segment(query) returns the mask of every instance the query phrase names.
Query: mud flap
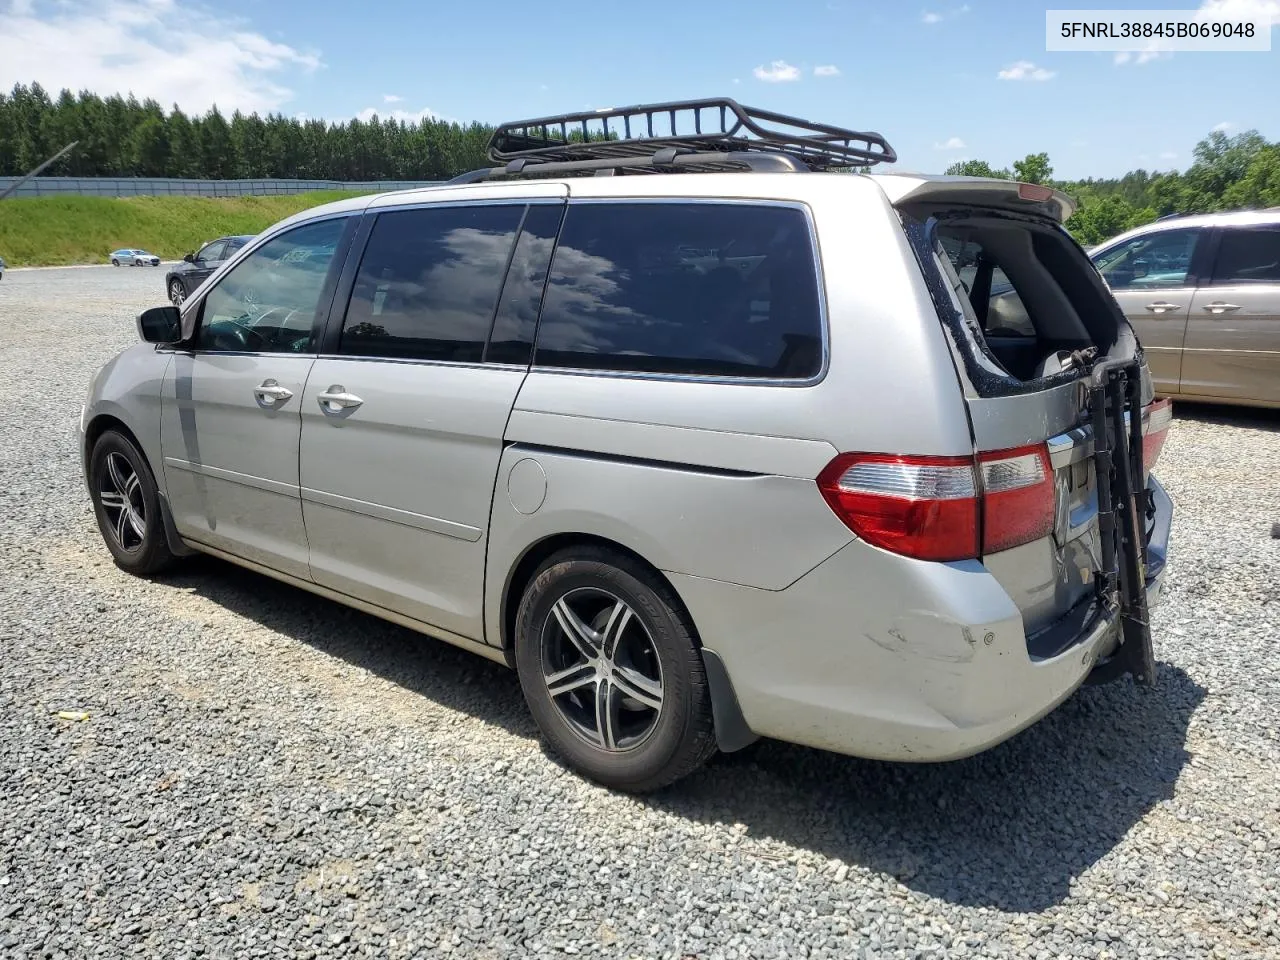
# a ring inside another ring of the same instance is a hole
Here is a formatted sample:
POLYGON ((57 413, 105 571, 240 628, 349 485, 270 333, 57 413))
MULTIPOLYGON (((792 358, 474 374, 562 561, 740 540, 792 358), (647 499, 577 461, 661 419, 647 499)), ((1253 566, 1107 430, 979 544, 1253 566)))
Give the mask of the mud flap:
POLYGON ((1102 608, 1120 615, 1121 639, 1116 651, 1093 669, 1089 682, 1106 682, 1128 672, 1138 684, 1150 686, 1155 682, 1155 663, 1146 598, 1147 521, 1151 506, 1144 481, 1142 433, 1141 363, 1137 360, 1103 361, 1093 367, 1090 389, 1090 407, 1095 447, 1095 466, 1102 562, 1096 583, 1102 608), (1131 413, 1126 423, 1126 409, 1131 413))

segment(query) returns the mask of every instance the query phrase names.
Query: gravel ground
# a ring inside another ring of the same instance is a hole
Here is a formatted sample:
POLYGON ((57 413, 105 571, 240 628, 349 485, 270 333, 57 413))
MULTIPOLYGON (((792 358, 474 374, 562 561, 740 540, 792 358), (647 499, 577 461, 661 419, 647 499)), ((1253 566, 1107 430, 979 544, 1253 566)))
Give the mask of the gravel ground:
POLYGON ((659 796, 641 800, 608 793, 569 774, 541 751, 513 674, 460 651, 216 561, 198 560, 161 582, 134 580, 114 568, 93 524, 71 435, 91 370, 133 339, 132 314, 163 296, 161 271, 99 269, 11 271, 0 284, 0 378, 8 398, 0 432, 0 788, 0 956, 415 956, 434 951, 475 958, 578 953, 614 957, 1280 957, 1280 543, 1269 535, 1280 514, 1280 417, 1182 409, 1159 470, 1178 508, 1167 594, 1156 619, 1159 686, 1089 688, 1015 740, 972 760, 926 767, 863 762, 775 743, 715 764, 659 796), (86 711, 87 720, 60 719, 58 711, 86 711))

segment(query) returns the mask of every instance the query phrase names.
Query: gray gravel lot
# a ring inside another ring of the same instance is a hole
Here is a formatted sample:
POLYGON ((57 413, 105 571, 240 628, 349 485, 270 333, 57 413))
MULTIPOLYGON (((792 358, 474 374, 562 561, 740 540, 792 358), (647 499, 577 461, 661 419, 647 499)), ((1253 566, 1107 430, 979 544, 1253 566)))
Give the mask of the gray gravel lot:
POLYGON ((0 283, 0 558, 0 956, 414 956, 436 952, 476 958, 577 953, 613 957, 1280 957, 1280 542, 1269 535, 1280 514, 1280 416, 1181 409, 1159 471, 1178 507, 1167 595, 1156 619, 1159 686, 1089 688, 1015 740, 972 760, 926 767, 863 762, 775 743, 714 765, 661 795, 643 800, 608 793, 569 774, 541 751, 513 673, 439 643, 213 560, 198 560, 163 581, 134 580, 114 568, 93 524, 71 435, 92 369, 133 339, 133 314, 162 298, 162 271, 101 268, 9 272, 0 283), (57 711, 87 711, 87 720, 60 720, 57 711))

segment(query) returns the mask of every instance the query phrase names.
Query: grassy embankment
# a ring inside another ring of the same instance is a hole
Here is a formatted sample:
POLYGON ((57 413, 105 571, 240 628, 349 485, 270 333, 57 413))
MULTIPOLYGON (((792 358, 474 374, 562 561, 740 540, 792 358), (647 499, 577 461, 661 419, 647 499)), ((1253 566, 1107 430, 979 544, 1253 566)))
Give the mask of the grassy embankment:
POLYGON ((0 201, 0 255, 9 267, 106 263, 109 252, 126 247, 143 248, 165 259, 177 260, 210 239, 229 234, 255 234, 284 217, 319 204, 354 194, 320 191, 280 196, 228 198, 174 197, 142 197, 114 198, 83 196, 41 197, 0 201))

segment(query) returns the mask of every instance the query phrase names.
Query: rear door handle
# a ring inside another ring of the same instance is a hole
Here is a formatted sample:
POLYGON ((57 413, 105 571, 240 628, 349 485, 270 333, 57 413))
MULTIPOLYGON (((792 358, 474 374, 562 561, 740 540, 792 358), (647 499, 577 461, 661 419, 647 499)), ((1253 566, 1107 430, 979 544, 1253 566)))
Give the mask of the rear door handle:
POLYGON ((330 413, 337 413, 343 410, 358 407, 363 403, 362 398, 347 392, 342 385, 331 385, 327 390, 318 394, 317 399, 323 410, 330 413))
POLYGON ((1146 310, 1157 314, 1161 314, 1181 309, 1179 305, 1161 301, 1146 304, 1146 310))
POLYGON ((278 384, 276 380, 268 378, 253 390, 256 397, 265 402, 273 404, 290 399, 293 395, 292 391, 278 384))
POLYGON ((1218 301, 1204 305, 1205 310, 1213 314, 1222 314, 1235 311, 1240 309, 1239 305, 1218 301))

